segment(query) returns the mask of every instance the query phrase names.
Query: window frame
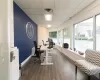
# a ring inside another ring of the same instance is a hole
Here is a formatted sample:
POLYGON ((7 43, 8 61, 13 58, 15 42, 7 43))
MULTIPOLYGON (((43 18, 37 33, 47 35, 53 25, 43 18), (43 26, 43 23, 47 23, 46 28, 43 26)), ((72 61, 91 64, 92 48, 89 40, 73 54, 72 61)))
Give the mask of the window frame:
POLYGON ((80 23, 92 18, 93 18, 93 50, 96 50, 96 15, 91 17, 90 17, 81 21, 77 22, 78 23, 73 24, 73 32, 72 36, 73 34, 72 40, 73 38, 72 42, 73 46, 72 44, 73 48, 74 51, 75 46, 75 25, 80 24, 80 23))
POLYGON ((96 22, 96 18, 99 14, 100 15, 100 13, 98 14, 97 14, 93 17, 95 17, 95 50, 98 51, 96 45, 97 47, 97 45, 96 38, 97 40, 96 33, 96 29, 97 27, 96 22))

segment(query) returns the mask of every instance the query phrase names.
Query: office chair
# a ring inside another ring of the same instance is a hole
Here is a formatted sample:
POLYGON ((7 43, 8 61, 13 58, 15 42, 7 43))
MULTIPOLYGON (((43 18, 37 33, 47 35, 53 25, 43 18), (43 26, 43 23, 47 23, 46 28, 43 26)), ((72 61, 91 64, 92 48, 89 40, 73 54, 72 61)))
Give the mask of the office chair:
POLYGON ((67 43, 63 43, 63 48, 64 48, 68 49, 69 48, 69 44, 67 43))
MULTIPOLYGON (((44 40, 42 40, 44 46, 47 46, 49 44, 45 44, 44 41, 44 40)), ((47 40, 46 42, 48 42, 47 40)))
POLYGON ((53 48, 55 44, 52 39, 48 39, 49 45, 48 49, 49 47, 49 49, 53 48))
POLYGON ((40 50, 41 46, 41 44, 38 48, 37 46, 37 42, 35 41, 33 41, 35 49, 35 55, 37 56, 33 56, 39 59, 40 60, 41 53, 44 53, 44 50, 40 50))

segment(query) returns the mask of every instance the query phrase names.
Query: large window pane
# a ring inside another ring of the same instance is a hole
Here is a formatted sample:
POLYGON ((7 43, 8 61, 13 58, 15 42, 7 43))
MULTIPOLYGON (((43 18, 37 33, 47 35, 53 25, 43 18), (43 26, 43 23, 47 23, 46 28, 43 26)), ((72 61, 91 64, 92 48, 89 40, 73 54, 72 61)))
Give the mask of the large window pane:
POLYGON ((63 28, 64 38, 64 43, 68 43, 70 47, 70 38, 68 36, 68 31, 66 27, 64 30, 63 28))
POLYGON ((100 15, 96 16, 96 50, 99 50, 100 52, 100 15))
POLYGON ((58 31, 58 43, 61 47, 63 43, 63 30, 59 30, 61 31, 58 31))
POLYGON ((49 32, 49 36, 53 41, 53 42, 57 44, 57 31, 53 31, 55 32, 49 32))
POLYGON ((75 46, 76 50, 83 51, 84 53, 86 49, 93 49, 93 18, 91 18, 75 25, 75 46))

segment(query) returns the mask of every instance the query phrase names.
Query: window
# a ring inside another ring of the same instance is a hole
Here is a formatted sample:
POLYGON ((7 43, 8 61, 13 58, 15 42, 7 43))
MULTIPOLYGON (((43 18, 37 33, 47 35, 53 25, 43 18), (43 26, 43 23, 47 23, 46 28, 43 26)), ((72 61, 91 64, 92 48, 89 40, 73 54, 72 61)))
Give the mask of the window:
POLYGON ((68 29, 66 28, 64 29, 63 29, 64 41, 64 43, 68 43, 70 47, 70 38, 68 36, 68 29))
POLYGON ((49 32, 49 37, 54 41, 52 42, 57 43, 57 31, 53 31, 55 32, 49 32))
POLYGON ((100 15, 97 15, 96 18, 96 50, 99 50, 100 52, 100 15))
POLYGON ((87 48, 88 49, 93 49, 93 18, 91 18, 89 19, 79 23, 74 26, 75 34, 74 35, 75 39, 74 40, 75 44, 74 45, 76 49, 77 50, 85 52, 87 48))
POLYGON ((61 31, 58 31, 58 43, 61 47, 63 43, 63 30, 59 30, 61 31))

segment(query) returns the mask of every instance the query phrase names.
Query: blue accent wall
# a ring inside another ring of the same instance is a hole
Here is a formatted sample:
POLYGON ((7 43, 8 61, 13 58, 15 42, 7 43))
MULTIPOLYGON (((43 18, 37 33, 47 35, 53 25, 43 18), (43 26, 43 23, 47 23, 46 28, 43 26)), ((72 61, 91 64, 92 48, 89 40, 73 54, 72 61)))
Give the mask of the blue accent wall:
POLYGON ((31 51, 33 46, 34 46, 33 41, 37 41, 37 24, 31 20, 19 6, 14 2, 14 45, 18 47, 19 49, 19 63, 21 63, 31 55, 31 51), (32 39, 29 39, 26 33, 26 26, 27 22, 31 22, 34 28, 34 35, 32 39))

